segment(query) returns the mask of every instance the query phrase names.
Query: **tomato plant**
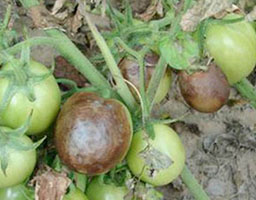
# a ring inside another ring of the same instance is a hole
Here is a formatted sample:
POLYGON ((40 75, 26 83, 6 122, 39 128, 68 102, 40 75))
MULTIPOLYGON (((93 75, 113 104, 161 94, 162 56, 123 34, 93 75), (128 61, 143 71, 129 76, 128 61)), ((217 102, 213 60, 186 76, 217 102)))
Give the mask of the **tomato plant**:
POLYGON ((179 85, 181 93, 185 100, 190 106, 199 111, 208 113, 217 111, 226 103, 229 97, 230 89, 229 84, 225 76, 222 72, 220 68, 211 63, 207 71, 199 71, 192 74, 188 74, 187 72, 183 71, 179 73, 179 85))
POLYGON ((120 187, 116 186, 113 184, 105 184, 102 179, 102 182, 99 177, 95 178, 94 178, 91 183, 90 183, 86 192, 87 195, 90 200, 124 200, 125 195, 128 193, 128 189, 124 186, 120 187))
MULTIPOLYGON (((256 63, 256 35, 255 31, 249 22, 243 21, 232 23, 211 23, 207 26, 206 33, 206 48, 209 52, 218 66, 220 67, 227 77, 230 84, 234 84, 247 76, 251 73, 256 63)), ((223 19, 235 19, 241 17, 240 15, 230 14, 223 19)))
POLYGON ((57 119, 55 130, 55 142, 57 150, 61 160, 72 169, 82 173, 91 174, 100 174, 108 171, 121 161, 125 156, 130 146, 132 135, 132 124, 130 114, 128 110, 120 101, 113 99, 105 99, 100 97, 95 93, 83 92, 79 92, 70 97, 65 103, 57 119))
POLYGON ((154 124, 155 139, 150 139, 145 132, 141 130, 134 134, 132 142, 131 147, 127 155, 127 159, 128 165, 133 174, 138 177, 142 180, 153 185, 158 186, 164 185, 169 183, 175 179, 181 172, 184 166, 185 162, 185 151, 182 143, 179 137, 175 131, 169 127, 165 125, 161 124, 154 124))
POLYGON ((0 162, 2 170, 0 168, 0 188, 9 187, 16 185, 22 182, 31 175, 34 169, 36 162, 36 149, 29 149, 34 146, 32 141, 29 137, 25 135, 18 137, 14 137, 7 135, 13 133, 8 133, 7 131, 11 132, 9 128, 2 128, 0 134, 0 148, 1 146, 0 153, 0 162), (4 172, 5 169, 5 174, 4 172))
POLYGON ((25 185, 21 184, 19 185, 18 185, 11 187, 4 188, 0 189, 0 199, 3 200, 33 200, 34 198, 34 192, 29 190, 25 185))
POLYGON ((73 188, 75 189, 72 189, 69 193, 64 196, 63 200, 88 200, 88 199, 84 193, 79 189, 77 188, 73 188))
POLYGON ((12 66, 19 63, 15 62, 10 62, 3 66, 1 70, 3 73, 7 73, 13 70, 15 75, 11 74, 4 78, 0 78, 0 83, 1 87, 0 92, 0 102, 3 102, 7 103, 0 114, 0 124, 13 128, 17 128, 21 126, 25 121, 32 110, 33 110, 33 114, 31 119, 31 123, 27 134, 37 134, 41 132, 46 130, 51 124, 55 118, 59 110, 61 97, 59 88, 54 77, 48 73, 51 73, 45 66, 39 63, 34 61, 30 61, 26 70, 21 69, 21 66, 12 66))
MULTIPOLYGON (((125 79, 129 80, 139 91, 140 85, 139 64, 135 61, 131 59, 125 58, 120 61, 119 65, 118 65, 125 79)), ((167 69, 166 73, 165 73, 160 82, 159 85, 158 89, 157 89, 154 101, 155 103, 159 103, 164 99, 168 92, 170 88, 171 84, 171 70, 167 69)), ((158 55, 153 53, 148 53, 145 57, 145 84, 146 88, 147 88, 151 79, 152 75, 153 74, 157 63, 159 59, 158 55)), ((133 87, 131 89, 135 94, 135 98, 137 95, 134 91, 133 87)))

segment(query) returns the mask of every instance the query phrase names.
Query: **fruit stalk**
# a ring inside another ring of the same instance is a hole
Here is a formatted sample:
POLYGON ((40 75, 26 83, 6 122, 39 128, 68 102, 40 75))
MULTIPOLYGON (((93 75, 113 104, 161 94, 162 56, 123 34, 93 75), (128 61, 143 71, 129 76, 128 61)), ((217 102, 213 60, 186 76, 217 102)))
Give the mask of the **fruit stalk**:
POLYGON ((249 80, 245 78, 243 79, 239 82, 234 85, 234 86, 238 91, 241 95, 242 96, 250 101, 250 103, 256 110, 256 90, 254 86, 248 81, 249 80))
POLYGON ((210 199, 203 189, 201 185, 199 184, 195 178, 191 173, 187 166, 185 165, 181 174, 181 177, 184 183, 188 188, 191 193, 194 196, 195 200, 210 200, 210 199))

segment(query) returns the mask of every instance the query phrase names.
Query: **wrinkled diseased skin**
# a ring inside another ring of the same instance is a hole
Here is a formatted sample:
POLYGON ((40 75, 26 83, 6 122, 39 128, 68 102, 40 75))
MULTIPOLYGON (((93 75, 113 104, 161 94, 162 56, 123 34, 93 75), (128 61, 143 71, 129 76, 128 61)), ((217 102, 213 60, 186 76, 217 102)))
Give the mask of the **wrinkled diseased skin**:
POLYGON ((66 101, 58 117, 55 129, 55 142, 57 150, 62 161, 69 167, 79 172, 91 175, 99 174, 107 172, 123 159, 127 152, 131 143, 132 131, 132 125, 130 115, 126 107, 118 101, 113 99, 105 99, 98 96, 97 94, 85 92, 81 92, 75 94, 66 101))
POLYGON ((192 107, 197 110, 201 112, 209 113, 214 112, 220 109, 227 101, 229 97, 230 89, 227 79, 220 69, 213 64, 212 64, 207 71, 203 72, 203 71, 192 73, 194 74, 190 75, 183 71, 179 74, 179 84, 181 91, 182 95, 187 103, 192 107))

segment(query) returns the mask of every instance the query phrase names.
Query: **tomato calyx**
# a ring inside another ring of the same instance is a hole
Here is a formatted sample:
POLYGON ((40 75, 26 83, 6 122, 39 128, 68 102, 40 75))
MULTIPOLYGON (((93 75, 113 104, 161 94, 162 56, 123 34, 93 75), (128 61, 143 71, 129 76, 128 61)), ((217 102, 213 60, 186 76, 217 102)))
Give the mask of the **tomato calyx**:
POLYGON ((7 127, 0 127, 0 162, 0 166, 2 171, 6 176, 6 170, 8 166, 8 162, 9 154, 11 153, 10 150, 27 151, 33 150, 35 149, 45 140, 46 136, 31 145, 29 145, 22 140, 29 127, 30 121, 31 121, 32 111, 31 113, 24 125, 16 129, 11 129, 7 127))
POLYGON ((0 53, 0 57, 3 61, 4 65, 2 70, 0 73, 0 78, 4 78, 8 80, 8 85, 3 95, 2 101, 0 104, 0 113, 4 112, 11 100, 14 95, 19 92, 23 93, 28 99, 30 102, 34 102, 36 100, 34 92, 34 86, 38 84, 48 78, 53 72, 53 66, 49 73, 38 75, 36 74, 31 71, 31 61, 29 55, 29 49, 24 50, 23 48, 21 55, 22 53, 20 60, 18 60, 14 58, 8 54, 3 51, 0 53))

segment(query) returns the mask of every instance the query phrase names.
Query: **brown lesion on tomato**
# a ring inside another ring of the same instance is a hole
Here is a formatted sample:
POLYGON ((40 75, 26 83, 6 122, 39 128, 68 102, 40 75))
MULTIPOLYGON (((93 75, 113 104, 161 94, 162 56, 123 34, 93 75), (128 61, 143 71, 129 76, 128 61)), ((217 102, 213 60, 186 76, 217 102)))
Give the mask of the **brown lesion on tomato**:
POLYGON ((129 149, 132 133, 132 128, 130 122, 130 120, 125 107, 121 103, 116 100, 110 99, 104 99, 93 93, 87 93, 83 92, 74 94, 64 105, 57 120, 57 124, 55 130, 55 141, 58 152, 61 159, 68 167, 82 173, 93 175, 107 172, 123 159, 129 149))
POLYGON ((184 71, 179 73, 179 84, 182 96, 183 96, 185 101, 192 107, 197 110, 201 112, 214 112, 221 108, 227 101, 230 93, 230 88, 227 80, 225 76, 222 72, 220 68, 218 68, 215 64, 211 64, 207 71, 199 71, 192 74, 191 75, 184 71))

